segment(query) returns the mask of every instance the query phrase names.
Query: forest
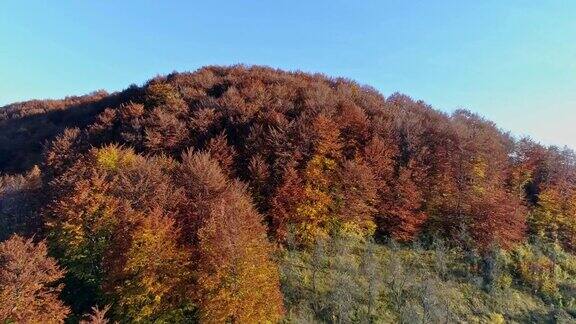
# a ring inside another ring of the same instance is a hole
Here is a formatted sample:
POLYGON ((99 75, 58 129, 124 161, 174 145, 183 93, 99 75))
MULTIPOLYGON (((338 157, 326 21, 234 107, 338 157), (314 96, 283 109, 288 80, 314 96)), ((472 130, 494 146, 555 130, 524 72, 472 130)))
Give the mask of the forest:
POLYGON ((400 93, 384 96, 373 88, 347 79, 300 72, 287 72, 265 66, 206 66, 194 72, 168 74, 112 94, 101 90, 84 96, 22 102, 0 107, 0 323, 541 323, 576 323, 576 155, 571 149, 544 146, 528 138, 517 138, 483 117, 463 109, 448 114, 400 93))

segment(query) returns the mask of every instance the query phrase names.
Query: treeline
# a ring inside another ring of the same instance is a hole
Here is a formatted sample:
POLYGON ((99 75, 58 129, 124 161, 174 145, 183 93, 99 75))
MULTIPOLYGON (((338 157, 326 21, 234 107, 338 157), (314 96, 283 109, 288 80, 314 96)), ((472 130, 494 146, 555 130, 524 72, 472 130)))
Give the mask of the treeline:
POLYGON ((528 139, 517 140, 480 116, 460 109, 449 116, 399 93, 386 98, 373 89, 348 80, 260 67, 205 67, 193 73, 175 73, 115 94, 100 93, 58 101, 22 103, 5 109, 0 117, 0 169, 7 174, 0 179, 0 240, 0 311, 0 318, 17 321, 33 318, 42 321, 79 320, 93 309, 92 321, 193 322, 435 322, 571 321, 576 315, 576 158, 571 150, 542 146, 528 139), (37 282, 24 298, 13 295, 33 280, 37 282), (27 268, 31 279, 14 275, 27 268), (38 308, 24 307, 31 299, 38 308))
POLYGON ((0 107, 0 171, 12 173, 27 171, 40 162, 43 145, 67 128, 78 127, 84 127, 92 122, 95 116, 107 106, 118 104, 122 100, 115 95, 110 95, 104 91, 98 91, 86 96, 76 97, 68 97, 62 100, 36 100, 12 104, 4 107, 0 107))

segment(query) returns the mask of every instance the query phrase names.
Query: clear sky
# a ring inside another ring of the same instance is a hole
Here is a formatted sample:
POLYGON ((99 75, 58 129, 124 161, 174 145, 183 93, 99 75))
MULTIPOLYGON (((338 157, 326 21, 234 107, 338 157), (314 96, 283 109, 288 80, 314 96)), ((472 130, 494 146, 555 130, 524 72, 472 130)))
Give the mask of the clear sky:
POLYGON ((122 90, 132 83, 141 84, 153 76, 178 71, 190 71, 209 64, 225 65, 238 63, 267 65, 284 69, 323 73, 333 76, 344 76, 375 87, 386 95, 398 91, 423 100, 443 111, 467 108, 488 118, 517 135, 528 135, 547 144, 567 145, 576 149, 576 0, 517 0, 335 1, 156 1, 130 0, 66 1, 0 0, 0 105, 35 98, 60 98, 67 95, 84 94, 99 89, 122 90))

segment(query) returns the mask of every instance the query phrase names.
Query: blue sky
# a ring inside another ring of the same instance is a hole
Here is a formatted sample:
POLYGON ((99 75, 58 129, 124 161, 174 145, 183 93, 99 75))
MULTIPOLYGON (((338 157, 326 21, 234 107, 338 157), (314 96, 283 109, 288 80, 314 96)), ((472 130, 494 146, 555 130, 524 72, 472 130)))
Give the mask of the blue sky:
POLYGON ((209 64, 225 65, 238 63, 267 65, 290 70, 300 70, 350 78, 375 87, 386 95, 398 91, 423 100, 444 112, 464 107, 485 116, 516 135, 529 135, 542 143, 576 146, 576 1, 545 0, 419 1, 171 1, 122 0, 76 1, 41 1, 1 0, 0 5, 0 104, 36 98, 59 98, 69 95, 87 93, 97 89, 122 90, 132 83, 141 84, 153 76, 174 71, 190 71, 209 64))

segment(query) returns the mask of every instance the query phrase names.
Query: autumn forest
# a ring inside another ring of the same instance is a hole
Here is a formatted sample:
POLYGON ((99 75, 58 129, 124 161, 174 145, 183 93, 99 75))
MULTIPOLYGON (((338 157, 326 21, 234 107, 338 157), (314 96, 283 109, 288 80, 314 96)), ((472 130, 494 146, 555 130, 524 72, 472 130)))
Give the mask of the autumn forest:
POLYGON ((383 95, 374 89, 347 79, 254 66, 209 66, 190 73, 173 73, 115 93, 99 92, 60 100, 34 100, 0 107, 0 323, 461 323, 576 323, 576 156, 572 150, 544 146, 528 138, 517 138, 483 117, 462 109, 448 114, 402 94, 383 95))

